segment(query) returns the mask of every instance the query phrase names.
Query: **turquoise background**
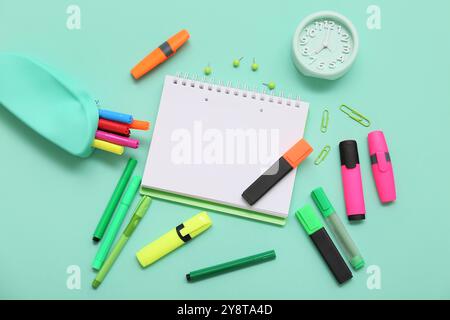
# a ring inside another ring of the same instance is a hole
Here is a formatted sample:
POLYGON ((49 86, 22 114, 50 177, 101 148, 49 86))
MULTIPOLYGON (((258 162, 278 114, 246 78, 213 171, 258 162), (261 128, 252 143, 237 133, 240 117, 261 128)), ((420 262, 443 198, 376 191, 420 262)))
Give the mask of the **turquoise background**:
MULTIPOLYGON (((94 275, 89 266, 98 248, 91 241, 93 231, 127 159, 98 151, 87 160, 73 157, 43 139, 0 107, 0 298, 31 298, 92 299, 120 298, 151 299, 200 299, 223 298, 246 299, 355 298, 380 299, 403 298, 450 298, 450 249, 448 200, 450 179, 448 146, 450 110, 450 43, 448 39, 450 2, 442 0, 414 1, 401 0, 339 1, 165 1, 34 1, 0 0, 0 50, 29 54, 78 78, 105 107, 155 121, 164 76, 178 71, 201 75, 204 66, 211 62, 216 79, 244 83, 262 88, 260 83, 273 80, 284 93, 298 94, 311 104, 306 137, 316 148, 314 155, 302 165, 297 178, 288 224, 283 228, 212 212, 213 227, 183 248, 142 271, 133 255, 141 247, 200 210, 156 200, 98 291, 89 288, 94 275), (368 219, 363 224, 347 226, 368 264, 381 268, 382 290, 369 290, 365 284, 369 276, 364 269, 356 273, 352 281, 339 288, 293 214, 296 209, 312 201, 308 193, 317 186, 324 186, 340 216, 345 219, 337 146, 339 140, 355 138, 359 144, 368 219), (352 20, 359 32, 361 45, 358 59, 350 73, 341 80, 330 82, 305 78, 296 71, 290 57, 291 38, 298 23, 308 14, 325 9, 336 10, 352 20), (397 181, 398 202, 384 207, 379 202, 370 169, 366 136, 371 129, 383 129, 388 139, 397 181), (129 75, 131 66, 181 28, 187 28, 192 36, 188 44, 169 61, 137 83, 129 75), (187 284, 183 274, 201 267, 264 251, 275 248, 278 256, 275 261, 194 284, 187 284), (337 109, 342 102, 357 108, 373 121, 370 130, 350 120, 337 109), (373 4, 381 6, 382 30, 368 30, 366 8, 373 4), (81 30, 68 31, 66 9, 72 3, 81 7, 81 30), (80 265, 82 290, 69 290, 66 286, 68 265, 80 265), (317 168, 312 162, 324 144, 330 144, 333 150, 326 162, 317 168), (331 110, 330 129, 326 135, 318 131, 324 106, 331 110), (250 61, 255 56, 261 67, 257 74, 250 71, 250 61), (246 57, 239 69, 231 68, 232 59, 246 57)), ((136 173, 142 173, 151 136, 148 132, 138 134, 143 147, 126 153, 139 161, 136 173)))

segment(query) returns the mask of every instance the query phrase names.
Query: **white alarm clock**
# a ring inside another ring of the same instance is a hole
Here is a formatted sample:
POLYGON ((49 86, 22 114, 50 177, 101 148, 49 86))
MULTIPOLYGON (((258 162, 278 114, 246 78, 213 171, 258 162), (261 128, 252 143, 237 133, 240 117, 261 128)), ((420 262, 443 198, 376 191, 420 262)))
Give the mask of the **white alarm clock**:
POLYGON ((337 79, 343 76, 352 66, 357 56, 359 45, 359 40, 357 32, 352 23, 345 17, 337 13, 329 11, 323 11, 311 15, 305 18, 296 29, 293 40, 292 48, 293 60, 298 70, 307 76, 331 80, 337 79))

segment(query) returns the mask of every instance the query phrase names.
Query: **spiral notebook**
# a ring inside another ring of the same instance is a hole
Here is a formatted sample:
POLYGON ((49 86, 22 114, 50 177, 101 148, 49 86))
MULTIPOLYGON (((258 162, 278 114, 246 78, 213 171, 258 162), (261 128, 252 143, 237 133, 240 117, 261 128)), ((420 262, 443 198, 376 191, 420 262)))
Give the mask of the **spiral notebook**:
POLYGON ((308 113, 309 104, 298 99, 291 99, 229 86, 198 81, 176 76, 166 76, 165 81, 142 182, 141 194, 198 207, 208 210, 218 211, 276 224, 283 225, 289 213, 291 198, 297 170, 292 171, 253 206, 249 206, 241 196, 242 192, 303 136, 308 113))

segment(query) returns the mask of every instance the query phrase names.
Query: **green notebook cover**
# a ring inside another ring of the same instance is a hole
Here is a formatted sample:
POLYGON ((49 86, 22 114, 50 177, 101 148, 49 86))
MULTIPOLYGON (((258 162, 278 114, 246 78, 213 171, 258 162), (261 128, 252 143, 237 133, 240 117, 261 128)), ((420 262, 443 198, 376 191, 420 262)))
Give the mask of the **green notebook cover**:
POLYGON ((213 202, 176 194, 159 190, 149 188, 141 187, 140 191, 142 195, 146 195, 157 199, 161 199, 179 203, 192 206, 201 208, 207 210, 211 210, 225 213, 260 221, 273 224, 284 226, 286 222, 286 218, 274 216, 269 215, 249 210, 238 208, 231 206, 220 204, 213 202))

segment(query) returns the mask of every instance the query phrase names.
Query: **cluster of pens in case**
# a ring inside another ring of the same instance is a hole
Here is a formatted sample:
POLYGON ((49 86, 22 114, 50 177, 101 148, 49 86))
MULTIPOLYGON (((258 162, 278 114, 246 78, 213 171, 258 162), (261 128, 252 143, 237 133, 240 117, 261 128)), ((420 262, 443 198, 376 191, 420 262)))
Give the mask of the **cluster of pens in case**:
POLYGON ((95 138, 92 145, 95 148, 121 155, 124 153, 126 147, 137 149, 139 146, 139 140, 130 138, 131 133, 130 129, 143 130, 149 130, 150 124, 148 121, 135 120, 132 115, 125 114, 107 110, 99 109, 99 116, 98 129, 95 134, 95 138))
MULTIPOLYGON (((339 144, 340 152, 342 180, 347 217, 351 221, 360 221, 365 219, 366 210, 365 205, 359 157, 356 140, 346 140, 339 144)), ((339 284, 346 282, 352 278, 352 274, 343 259, 314 210, 309 204, 296 211, 296 216, 317 248, 339 284)), ((370 161, 372 165, 372 171, 380 200, 383 204, 392 202, 396 200, 396 190, 391 159, 383 131, 373 131, 368 136, 370 161)), ((319 188, 312 191, 311 196, 339 243, 349 261, 350 265, 356 270, 362 268, 365 263, 358 249, 348 233, 344 225, 336 213, 323 188, 319 188)))

